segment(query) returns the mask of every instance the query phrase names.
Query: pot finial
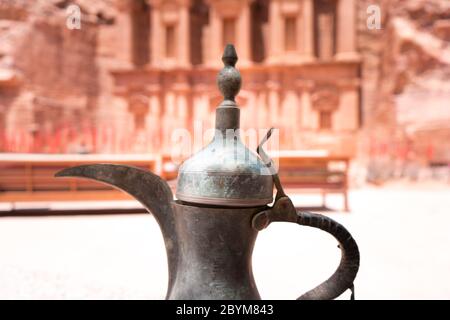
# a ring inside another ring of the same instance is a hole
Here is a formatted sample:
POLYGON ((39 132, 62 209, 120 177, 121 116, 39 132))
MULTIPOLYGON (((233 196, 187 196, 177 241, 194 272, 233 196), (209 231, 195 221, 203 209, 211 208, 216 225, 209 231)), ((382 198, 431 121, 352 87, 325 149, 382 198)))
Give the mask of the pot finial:
POLYGON ((223 103, 219 107, 224 107, 232 105, 235 106, 235 103, 230 103, 235 101, 235 96, 239 93, 241 86, 241 76, 239 72, 235 67, 236 63, 238 59, 235 48, 232 44, 228 44, 225 48, 223 53, 222 60, 224 64, 224 68, 220 71, 217 78, 217 82, 219 89, 224 97, 224 101, 229 103, 223 103))

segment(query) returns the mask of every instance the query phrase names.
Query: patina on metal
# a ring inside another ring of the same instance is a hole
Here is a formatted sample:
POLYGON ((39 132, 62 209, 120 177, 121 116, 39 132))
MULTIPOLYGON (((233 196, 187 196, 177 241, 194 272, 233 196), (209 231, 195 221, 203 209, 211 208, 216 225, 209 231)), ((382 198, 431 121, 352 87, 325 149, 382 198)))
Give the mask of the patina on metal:
POLYGON ((225 66, 219 73, 217 80, 218 86, 225 99, 216 110, 216 126, 215 135, 212 142, 199 152, 184 162, 179 169, 176 197, 180 200, 191 203, 206 204, 222 206, 247 207, 252 207, 269 204, 273 201, 273 181, 267 167, 258 156, 248 149, 242 142, 239 135, 240 110, 235 102, 235 98, 241 87, 241 76, 235 65, 238 59, 233 45, 228 45, 225 49, 222 59, 225 66))
POLYGON ((258 232, 264 229, 272 222, 290 222, 323 230, 331 234, 338 240, 342 255, 338 268, 330 278, 315 288, 302 295, 297 299, 334 299, 350 288, 354 299, 353 283, 358 271, 360 259, 357 243, 342 225, 323 215, 297 211, 282 187, 280 180, 271 160, 261 147, 271 135, 271 129, 259 146, 256 154, 251 153, 238 139, 239 111, 234 100, 242 82, 238 72, 234 67, 237 57, 233 46, 228 45, 223 58, 226 67, 219 73, 218 84, 224 96, 224 100, 216 111, 216 134, 214 140, 204 149, 185 162, 179 173, 178 189, 176 202, 167 183, 156 175, 148 171, 123 165, 102 164, 86 165, 65 169, 57 173, 57 177, 78 177, 92 179, 111 185, 128 193, 142 203, 149 212, 153 213, 163 233, 167 254, 169 270, 169 283, 166 299, 260 299, 252 271, 252 253, 258 232), (232 143, 228 145, 226 130, 231 130, 232 143), (273 199, 273 185, 277 190, 273 206, 268 205, 273 199))

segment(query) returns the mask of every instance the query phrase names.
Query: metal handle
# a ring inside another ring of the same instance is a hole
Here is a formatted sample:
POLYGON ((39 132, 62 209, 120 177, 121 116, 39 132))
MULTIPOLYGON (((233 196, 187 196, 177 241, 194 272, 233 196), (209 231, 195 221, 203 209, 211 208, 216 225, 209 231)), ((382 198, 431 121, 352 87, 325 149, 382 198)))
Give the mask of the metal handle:
POLYGON ((353 282, 359 269, 360 257, 359 251, 356 242, 348 231, 342 225, 328 217, 323 215, 306 212, 297 212, 297 223, 304 226, 318 228, 331 234, 338 240, 341 251, 341 260, 337 269, 330 278, 318 286, 299 297, 300 300, 306 300, 319 299, 324 300, 333 299, 339 296, 348 289, 352 290, 351 299, 354 300, 355 296, 353 282))
POLYGON ((293 208, 291 200, 285 196, 275 203, 273 208, 261 212, 255 215, 252 222, 254 228, 258 230, 264 229, 272 222, 280 221, 281 222, 292 222, 304 226, 318 228, 331 234, 338 240, 341 251, 341 260, 339 266, 332 276, 320 285, 300 296, 297 300, 328 300, 333 299, 339 296, 349 288, 352 292, 351 299, 354 300, 354 287, 353 283, 359 268, 360 256, 357 244, 349 232, 342 225, 328 217, 319 214, 297 211, 293 208))
POLYGON ((289 222, 296 223, 303 226, 318 228, 331 234, 338 240, 341 251, 341 261, 337 269, 331 277, 321 284, 298 298, 300 300, 327 300, 336 298, 348 289, 352 291, 351 300, 355 299, 353 282, 359 269, 360 257, 358 246, 352 236, 342 225, 328 217, 319 214, 297 211, 292 202, 284 191, 277 173, 273 162, 265 152, 262 146, 271 136, 273 128, 271 128, 261 142, 256 151, 271 172, 275 186, 277 190, 274 203, 272 207, 258 213, 253 217, 252 226, 257 230, 264 230, 272 221, 289 222))

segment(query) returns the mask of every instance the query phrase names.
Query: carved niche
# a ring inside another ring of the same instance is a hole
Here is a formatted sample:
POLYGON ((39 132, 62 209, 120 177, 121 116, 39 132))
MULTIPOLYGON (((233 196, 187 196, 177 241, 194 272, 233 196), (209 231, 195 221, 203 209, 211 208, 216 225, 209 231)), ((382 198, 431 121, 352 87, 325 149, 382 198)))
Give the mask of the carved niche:
POLYGON ((339 91, 335 86, 331 85, 320 85, 316 87, 311 97, 313 109, 317 111, 318 115, 318 129, 323 130, 329 130, 333 129, 333 115, 334 111, 338 108, 339 104, 339 91))
POLYGON ((138 94, 135 94, 130 97, 129 102, 129 112, 133 115, 135 130, 140 130, 145 129, 145 119, 147 114, 149 110, 149 100, 146 96, 138 94))

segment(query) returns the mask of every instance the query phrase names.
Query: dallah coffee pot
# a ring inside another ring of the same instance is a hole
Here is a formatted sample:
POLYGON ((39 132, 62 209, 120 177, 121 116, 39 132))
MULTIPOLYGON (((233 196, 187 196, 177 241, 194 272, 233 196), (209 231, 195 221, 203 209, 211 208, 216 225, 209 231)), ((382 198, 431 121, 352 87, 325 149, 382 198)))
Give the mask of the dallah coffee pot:
POLYGON ((217 83, 225 99, 216 110, 216 126, 215 135, 211 143, 183 163, 178 172, 176 201, 166 181, 148 171, 128 166, 109 164, 84 165, 65 169, 57 173, 56 177, 77 177, 93 179, 111 185, 128 193, 138 200, 156 219, 163 234, 168 258, 169 282, 166 299, 260 299, 252 271, 252 253, 258 232, 264 229, 272 222, 288 222, 321 229, 331 234, 338 240, 342 255, 340 264, 334 274, 320 285, 299 297, 299 299, 334 299, 348 289, 353 290, 353 283, 359 268, 359 252, 355 240, 342 225, 323 215, 297 211, 282 187, 273 163, 261 146, 272 135, 270 130, 257 149, 258 156, 251 152, 239 139, 239 121, 240 111, 235 101, 241 85, 241 75, 235 67, 237 56, 233 45, 227 45, 222 58, 225 66, 219 73, 217 83), (273 199, 273 186, 277 193, 273 199))

